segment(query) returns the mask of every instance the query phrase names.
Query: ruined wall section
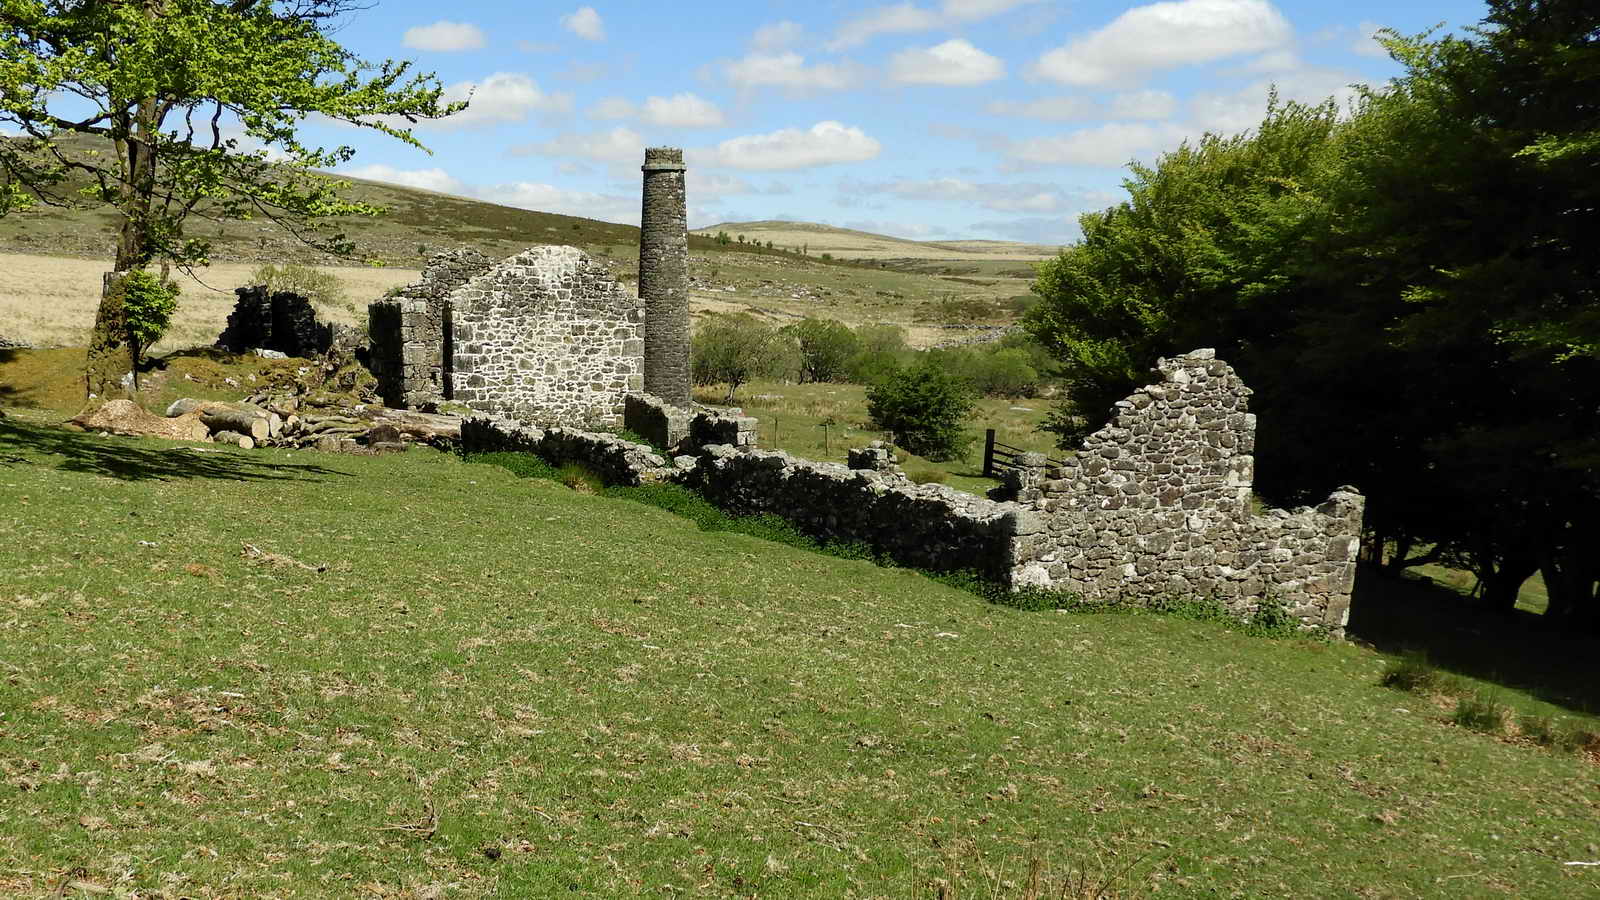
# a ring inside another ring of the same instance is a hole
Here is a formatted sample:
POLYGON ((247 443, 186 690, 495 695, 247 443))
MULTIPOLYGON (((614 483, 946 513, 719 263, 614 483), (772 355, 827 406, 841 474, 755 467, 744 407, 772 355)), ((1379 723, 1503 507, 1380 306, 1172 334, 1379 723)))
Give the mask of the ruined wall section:
POLYGON ((495 261, 474 250, 465 248, 432 254, 421 279, 401 289, 395 296, 369 303, 370 368, 378 382, 378 390, 387 407, 431 410, 450 397, 450 365, 453 357, 452 314, 448 296, 471 279, 489 270, 495 261))
POLYGON ((543 425, 563 425, 601 430, 621 427, 625 394, 642 389, 644 306, 603 267, 574 247, 540 246, 508 258, 449 294, 453 320, 454 348, 451 397, 479 411, 543 425))
POLYGON ((998 580, 1006 577, 1018 516, 1025 514, 1013 504, 999 503, 936 484, 918 485, 896 472, 861 469, 797 458, 786 453, 714 444, 702 447, 694 467, 678 477, 717 506, 735 515, 777 514, 817 541, 863 544, 903 565, 941 571, 972 568, 998 580))
POLYGON ((1162 380, 1119 402, 1113 421, 1091 436, 1073 459, 1026 486, 1020 499, 1039 513, 1042 529, 1017 537, 1011 575, 1013 584, 1071 591, 1090 598, 1146 603, 1163 598, 1216 597, 1241 617, 1252 615, 1265 595, 1283 604, 1307 626, 1341 632, 1347 613, 1363 500, 1344 488, 1318 509, 1250 515, 1255 419, 1248 411, 1249 388, 1209 349, 1158 362, 1162 380))

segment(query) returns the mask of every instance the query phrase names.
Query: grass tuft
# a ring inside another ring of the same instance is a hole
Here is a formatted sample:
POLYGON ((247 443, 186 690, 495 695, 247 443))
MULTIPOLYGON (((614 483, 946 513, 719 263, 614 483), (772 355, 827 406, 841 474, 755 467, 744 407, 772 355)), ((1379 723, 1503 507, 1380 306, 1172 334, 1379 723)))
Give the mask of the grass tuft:
POLYGON ((1498 734, 1504 731, 1508 717, 1508 710, 1492 691, 1480 690, 1458 697, 1456 705, 1450 720, 1458 726, 1489 734, 1498 734))
POLYGON ((1449 685, 1448 679, 1434 666, 1429 662, 1425 653, 1413 650, 1404 653, 1387 664, 1380 680, 1381 685, 1403 691, 1421 694, 1443 692, 1449 685))

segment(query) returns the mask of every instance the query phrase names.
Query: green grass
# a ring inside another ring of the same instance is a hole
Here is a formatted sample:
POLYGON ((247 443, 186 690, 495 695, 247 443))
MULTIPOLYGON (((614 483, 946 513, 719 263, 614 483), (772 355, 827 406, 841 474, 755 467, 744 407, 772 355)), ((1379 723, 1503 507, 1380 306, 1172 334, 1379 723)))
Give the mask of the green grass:
MULTIPOLYGON (((873 427, 866 413, 866 386, 847 384, 795 384, 759 380, 741 387, 735 401, 747 414, 759 418, 758 445, 761 450, 779 449, 808 459, 845 463, 848 449, 863 447, 872 441, 886 439, 885 433, 873 427), (825 429, 821 423, 832 420, 835 424, 825 429)), ((978 401, 968 427, 975 439, 969 452, 960 460, 933 462, 897 449, 902 470, 967 492, 981 494, 1000 483, 996 479, 982 478, 983 429, 996 428, 998 441, 1059 458, 1064 454, 1055 448, 1054 436, 1036 430, 1053 404, 1049 399, 1009 399, 983 398, 978 401)), ((724 398, 720 388, 698 388, 694 397, 701 402, 719 406, 724 398)))
MULTIPOLYGON (((1275 896, 1577 896, 1597 889, 1596 872, 1560 863, 1593 858, 1596 770, 1583 756, 1546 753, 1447 725, 1443 713, 1378 686, 1385 657, 1352 645, 1261 640, 1208 623, 1163 616, 1088 616, 1003 609, 916 574, 700 528, 670 513, 422 450, 371 458, 204 448, 58 432, 22 413, 0 428, 0 895, 44 896, 73 882, 144 896, 752 896, 929 896, 954 873, 971 897, 998 880, 1025 884, 1030 861, 1100 877, 1127 870, 1120 894, 1275 896)), ((1543 713, 1540 700, 1507 688, 1500 700, 1519 713, 1543 713)))

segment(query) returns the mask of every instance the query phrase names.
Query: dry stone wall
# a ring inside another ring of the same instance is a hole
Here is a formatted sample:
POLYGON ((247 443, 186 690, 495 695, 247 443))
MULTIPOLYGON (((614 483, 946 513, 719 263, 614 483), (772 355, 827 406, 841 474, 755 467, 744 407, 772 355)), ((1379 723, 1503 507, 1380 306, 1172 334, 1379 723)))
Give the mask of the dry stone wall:
POLYGON ((625 394, 643 388, 644 310, 641 301, 620 285, 608 270, 574 247, 540 246, 508 258, 449 294, 453 321, 454 350, 450 397, 482 412, 543 424, 605 429, 621 427, 625 394))
POLYGON ((370 368, 378 382, 378 390, 387 406, 429 410, 451 397, 449 375, 453 352, 451 293, 471 279, 491 269, 493 260, 473 250, 465 248, 431 255, 421 279, 403 288, 396 296, 376 301, 369 305, 370 368))
POLYGON ((893 454, 881 446, 851 452, 853 468, 754 449, 749 418, 698 413, 689 420, 687 444, 698 453, 669 462, 643 446, 602 435, 479 419, 462 426, 466 449, 510 449, 536 453, 553 462, 582 461, 617 483, 677 480, 733 514, 778 514, 818 540, 863 543, 902 564, 935 570, 976 569, 1012 587, 1067 591, 1089 600, 1142 605, 1169 599, 1216 598, 1242 619, 1256 615, 1265 601, 1282 606, 1307 629, 1341 636, 1347 621, 1364 501, 1352 488, 1341 488, 1315 509, 1251 511, 1255 417, 1248 412, 1249 389, 1210 349, 1158 363, 1162 379, 1119 402, 1116 416, 1063 465, 1050 466, 1037 454, 1009 482, 1018 499, 1000 503, 937 485, 915 485, 893 469, 893 454))
POLYGON ((1011 539, 1022 511, 1012 504, 998 503, 936 484, 917 485, 899 473, 804 460, 785 453, 715 444, 702 448, 695 466, 680 479, 718 506, 737 515, 777 514, 820 542, 862 543, 904 565, 934 570, 973 569, 999 579, 1009 573, 1011 539))
POLYGON ((1166 597, 1216 597, 1238 615, 1252 616, 1265 597, 1281 603, 1306 626, 1341 633, 1347 618, 1364 499, 1352 489, 1341 489, 1316 509, 1250 515, 1255 419, 1247 410, 1249 391, 1229 366, 1207 349, 1158 363, 1162 379, 1119 402, 1113 420, 1089 438, 1074 459, 1035 478, 1021 478, 1019 501, 1034 511, 1036 530, 1018 535, 1011 575, 1013 584, 1071 591, 1088 598, 1146 602, 1166 597))

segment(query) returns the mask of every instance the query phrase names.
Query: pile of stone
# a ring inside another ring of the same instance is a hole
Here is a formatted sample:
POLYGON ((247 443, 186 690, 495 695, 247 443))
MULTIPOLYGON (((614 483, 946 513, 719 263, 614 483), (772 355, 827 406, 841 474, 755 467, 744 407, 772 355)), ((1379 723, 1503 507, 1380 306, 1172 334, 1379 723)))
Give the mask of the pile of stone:
POLYGON ((245 449, 276 447, 357 453, 400 452, 419 442, 440 446, 453 443, 460 435, 460 417, 435 415, 376 407, 359 406, 346 409, 321 409, 302 405, 297 397, 264 398, 258 395, 250 401, 229 403, 181 398, 167 409, 168 428, 134 432, 229 444, 245 449))
POLYGON ((26 342, 9 339, 3 335, 0 335, 0 350, 15 349, 32 349, 32 345, 26 342))

